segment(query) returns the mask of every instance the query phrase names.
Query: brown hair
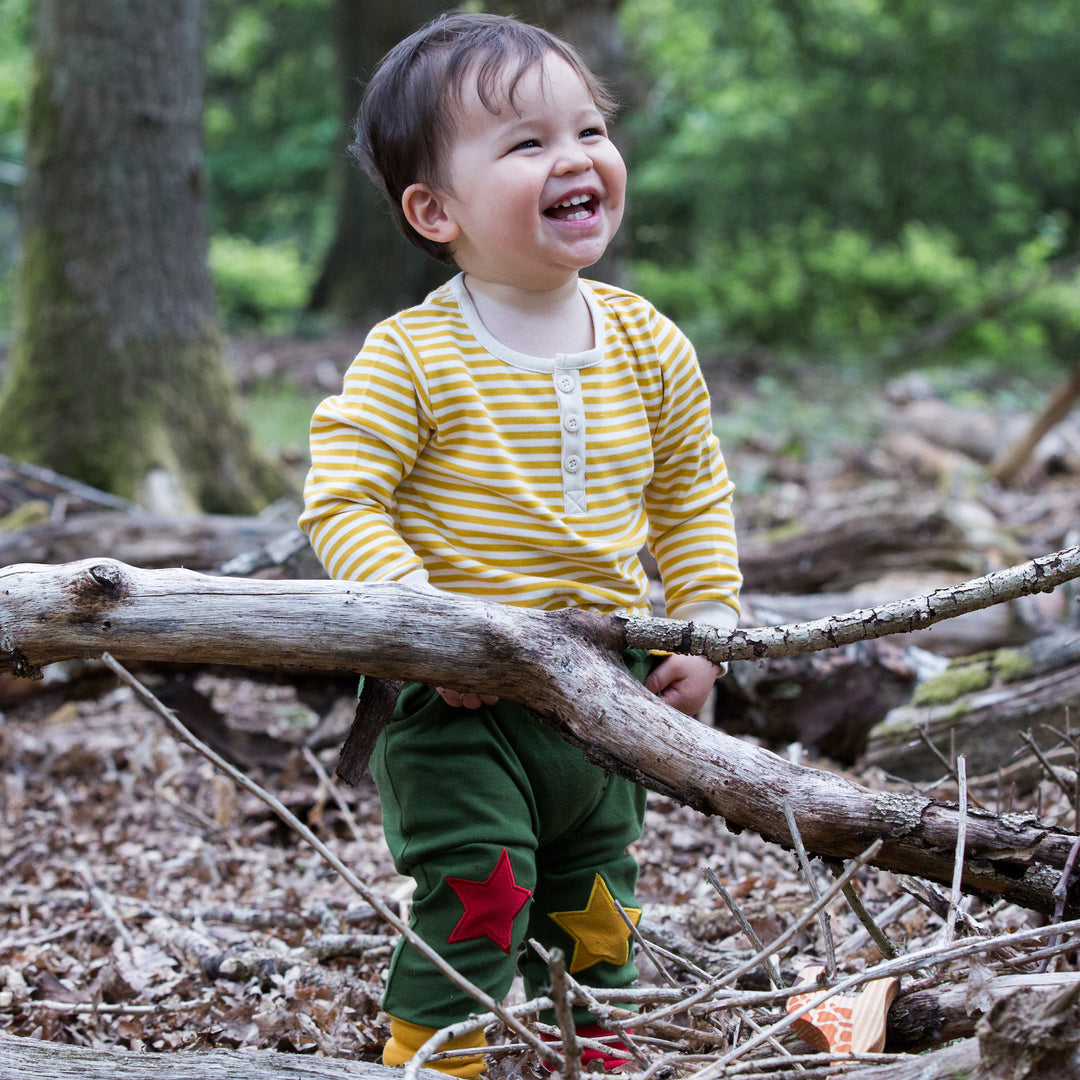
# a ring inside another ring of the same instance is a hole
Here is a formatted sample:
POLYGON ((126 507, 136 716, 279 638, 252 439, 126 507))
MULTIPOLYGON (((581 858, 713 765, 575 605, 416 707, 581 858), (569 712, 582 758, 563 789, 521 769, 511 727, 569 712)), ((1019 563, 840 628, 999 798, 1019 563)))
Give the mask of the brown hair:
POLYGON ((564 41, 545 30, 508 17, 491 14, 443 14, 399 43, 382 59, 366 87, 353 127, 355 141, 348 147, 351 154, 384 192, 399 228, 417 247, 445 263, 453 260, 447 245, 429 240, 415 231, 406 219, 400 202, 404 192, 413 182, 445 187, 445 157, 454 126, 454 107, 460 104, 467 73, 475 70, 479 97, 487 109, 497 115, 504 84, 511 102, 520 79, 549 53, 566 61, 583 80, 599 109, 606 117, 615 109, 613 100, 576 51, 564 41))

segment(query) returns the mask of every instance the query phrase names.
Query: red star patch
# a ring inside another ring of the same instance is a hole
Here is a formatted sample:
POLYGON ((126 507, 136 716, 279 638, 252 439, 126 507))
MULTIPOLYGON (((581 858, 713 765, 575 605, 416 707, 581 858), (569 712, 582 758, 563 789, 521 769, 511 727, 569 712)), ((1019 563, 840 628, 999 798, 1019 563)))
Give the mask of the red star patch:
POLYGON ((504 847, 493 871, 484 882, 446 876, 445 881, 460 899, 464 907, 464 913, 447 940, 451 943, 487 937, 508 955, 511 947, 513 921, 532 895, 530 890, 516 884, 508 853, 504 847))

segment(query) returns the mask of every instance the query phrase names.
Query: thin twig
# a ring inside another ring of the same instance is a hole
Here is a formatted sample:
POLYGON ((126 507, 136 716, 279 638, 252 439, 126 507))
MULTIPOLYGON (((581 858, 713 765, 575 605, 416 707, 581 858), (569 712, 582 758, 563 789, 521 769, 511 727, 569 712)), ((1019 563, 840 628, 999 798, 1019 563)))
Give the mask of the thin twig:
POLYGON ((930 737, 925 726, 921 725, 918 729, 918 734, 921 740, 945 768, 949 777, 955 777, 955 772, 953 764, 949 759, 937 746, 930 737))
POLYGON ((696 978, 706 980, 711 979, 711 974, 688 958, 663 946, 652 938, 646 938, 650 949, 674 965, 681 968, 696 978))
POLYGON ((554 1015, 561 1035, 564 1064, 561 1071, 564 1080, 578 1080, 581 1074, 581 1048, 578 1042, 571 1005, 568 998, 567 987, 567 974, 564 955, 561 949, 553 948, 548 956, 548 967, 551 979, 551 995, 554 1015))
POLYGON ((1049 780, 1062 791, 1063 795, 1073 803, 1077 797, 1077 784, 1066 784, 1061 777, 1058 772, 1034 739, 1030 730, 1020 734, 1020 738, 1029 746, 1049 780))
MULTIPOLYGON (((955 728, 950 728, 950 742, 952 750, 952 760, 944 755, 932 741, 924 727, 920 727, 918 732, 921 739, 948 771, 948 775, 957 785, 959 789, 961 785, 957 770, 955 750, 955 728)), ((986 806, 976 797, 969 793, 968 797, 973 805, 982 810, 987 810, 986 806)))
MULTIPOLYGON (((807 881, 812 897, 815 901, 819 898, 820 892, 807 855, 789 799, 785 797, 783 801, 783 809, 793 844, 795 848, 802 872, 807 881)), ((818 914, 822 942, 826 956, 826 975, 830 980, 836 977, 836 960, 830 920, 826 907, 822 906, 818 914)))
POLYGON ((135 947, 135 941, 130 931, 119 915, 111 899, 96 883, 89 865, 84 858, 75 863, 74 869, 86 885, 89 896, 115 928, 117 933, 129 951, 135 947))
MULTIPOLYGON (((703 873, 709 883, 719 894, 755 951, 764 952, 765 948, 760 938, 734 898, 710 866, 705 866, 703 873)), ((780 990, 785 984, 779 970, 767 955, 763 962, 767 977, 773 986, 780 990)))
POLYGON ((149 1004, 77 1002, 65 1002, 27 998, 18 1002, 20 1010, 43 1009, 64 1015, 107 1015, 120 1016, 129 1015, 144 1016, 197 1010, 201 1008, 210 1009, 214 1003, 212 998, 172 1002, 166 1001, 149 1004))
MULTIPOLYGON (((1054 923, 1060 922, 1064 911, 1072 876, 1072 870, 1080 850, 1080 836, 1078 836, 1071 848, 1060 878, 1053 891, 1056 901, 1054 923)), ((1040 967, 1041 972, 1049 970, 1050 959, 1049 956, 1040 967)), ((1062 940, 1059 934, 1050 944, 1056 944, 1062 940)))
MULTIPOLYGON (((887 959, 893 959, 900 954, 878 923, 869 913, 851 882, 843 888, 843 894, 853 912, 868 935, 877 946, 882 956, 887 959)), ((883 914, 883 924, 888 925, 887 921, 895 917, 894 910, 896 914, 901 913, 917 901, 911 895, 905 895, 897 900, 883 914)), ((851 935, 838 952, 848 953, 854 948, 855 935, 851 935)), ((842 871, 842 865, 834 860, 828 860, 827 864, 835 875, 842 871)))
POLYGON ((102 659, 106 666, 134 691, 139 699, 162 718, 180 739, 203 756, 222 772, 269 807, 277 816, 304 839, 375 911, 380 917, 404 937, 444 975, 460 989, 493 1013, 507 1026, 527 1042, 546 1060, 559 1067, 559 1057, 494 999, 463 976, 414 931, 296 816, 275 797, 193 735, 155 695, 109 654, 104 653, 102 659))
MULTIPOLYGON (((639 1042, 628 1029, 628 1025, 637 1022, 637 1015, 609 1005, 605 1006, 598 998, 595 988, 585 986, 566 973, 565 978, 568 996, 576 1003, 582 1004, 604 1025, 613 1029, 613 1034, 618 1033, 624 1044, 628 1054, 636 1059, 639 1064, 644 1064, 647 1060, 640 1049, 639 1042)), ((535 939, 530 939, 529 944, 550 968, 552 954, 535 939)), ((628 1004, 625 998, 626 989, 617 989, 606 991, 609 996, 618 995, 619 1004, 628 1004)), ((580 1044, 587 1047, 592 1045, 590 1041, 579 1037, 580 1044)), ((606 1051, 612 1051, 613 1047, 602 1047, 606 1051)))
POLYGON ((365 845, 366 841, 359 827, 351 808, 343 797, 340 787, 329 775, 318 758, 306 745, 303 749, 304 758, 315 773, 322 787, 330 793, 346 822, 355 841, 361 846, 365 845))
POLYGON ((706 1000, 747 972, 762 964, 766 958, 783 949, 816 915, 818 910, 842 892, 842 887, 864 866, 875 858, 883 842, 878 838, 856 859, 851 861, 841 877, 819 900, 813 904, 789 928, 747 960, 718 977, 688 996, 679 1003, 662 1007, 641 1018, 643 1025, 653 1020, 676 1014, 695 1004, 706 1000))
MULTIPOLYGON (((696 1075, 695 1080, 709 1080, 713 1077, 720 1076, 730 1063, 765 1042, 767 1036, 776 1034, 790 1027, 792 1023, 820 1005, 829 998, 870 981, 907 974, 932 965, 940 966, 961 959, 996 950, 1005 944, 1016 945, 1041 938, 1055 932, 1066 935, 1080 931, 1080 919, 1052 927, 1043 927, 1007 933, 988 939, 981 938, 969 939, 944 947, 932 946, 874 966, 847 978, 810 999, 801 1007, 788 1014, 758 1035, 734 1049, 712 1066, 696 1075)), ((790 988, 792 994, 817 991, 817 984, 809 984, 805 989, 801 987, 790 988)))
POLYGON ((958 823, 952 886, 949 909, 944 930, 944 940, 946 944, 952 941, 955 933, 957 912, 962 896, 962 879, 965 860, 967 809, 966 757, 962 754, 957 757, 957 773, 959 802, 958 823))
POLYGON ((647 956, 654 967, 668 985, 676 988, 678 983, 661 962, 659 957, 648 940, 642 935, 636 923, 630 918, 623 905, 617 899, 613 898, 616 909, 621 918, 636 942, 647 956))

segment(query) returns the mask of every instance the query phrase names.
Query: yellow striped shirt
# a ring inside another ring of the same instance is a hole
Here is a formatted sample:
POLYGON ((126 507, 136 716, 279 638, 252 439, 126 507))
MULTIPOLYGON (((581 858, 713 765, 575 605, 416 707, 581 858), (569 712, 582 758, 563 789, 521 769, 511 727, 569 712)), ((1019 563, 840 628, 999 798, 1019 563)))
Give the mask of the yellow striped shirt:
POLYGON ((311 464, 300 523, 329 574, 338 580, 395 581, 466 593, 508 604, 549 609, 567 607, 649 614, 648 582, 637 554, 647 542, 660 568, 669 616, 731 627, 737 622, 739 577, 731 504, 732 487, 712 426, 709 400, 693 349, 675 325, 633 293, 592 282, 580 283, 596 329, 597 347, 586 353, 540 358, 519 354, 496 341, 484 328, 459 275, 413 307, 375 326, 347 372, 342 393, 323 401, 311 424, 311 464))

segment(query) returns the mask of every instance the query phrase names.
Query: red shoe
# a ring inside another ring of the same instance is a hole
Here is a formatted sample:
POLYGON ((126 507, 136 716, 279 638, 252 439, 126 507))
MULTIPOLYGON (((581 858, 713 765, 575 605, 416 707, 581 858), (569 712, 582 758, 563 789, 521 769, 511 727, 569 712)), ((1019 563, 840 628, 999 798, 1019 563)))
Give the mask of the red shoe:
MULTIPOLYGON (((581 1058, 582 1065, 587 1069, 591 1062, 601 1061, 605 1072, 615 1071, 630 1063, 629 1057, 617 1057, 598 1049, 588 1047, 582 1049, 581 1058)), ((587 1024, 576 1027, 576 1034, 583 1039, 599 1039, 607 1037, 615 1037, 613 1033, 596 1024, 587 1024)), ((613 1041, 605 1044, 615 1051, 625 1052, 627 1048, 617 1038, 613 1041)), ((558 1041, 558 1036, 542 1034, 541 1038, 547 1042, 558 1041)), ((548 1072, 554 1072, 553 1067, 543 1060, 542 1067, 548 1072)))

